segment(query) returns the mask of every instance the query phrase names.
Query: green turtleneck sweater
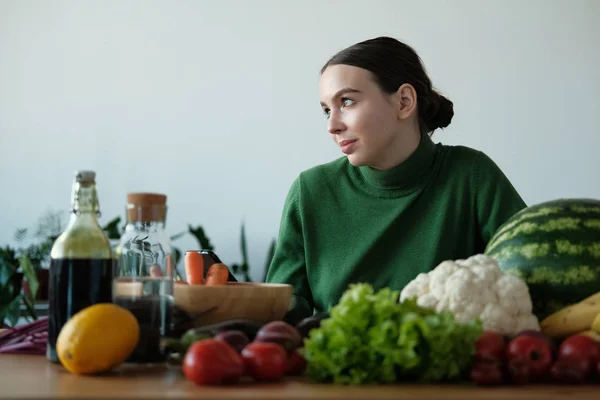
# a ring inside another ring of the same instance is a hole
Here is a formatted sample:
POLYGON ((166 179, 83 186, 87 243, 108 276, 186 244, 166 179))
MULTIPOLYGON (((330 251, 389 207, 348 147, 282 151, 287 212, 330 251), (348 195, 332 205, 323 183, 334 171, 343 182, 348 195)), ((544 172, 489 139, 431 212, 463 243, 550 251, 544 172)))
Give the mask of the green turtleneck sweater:
POLYGON ((387 287, 399 291, 421 272, 428 272, 444 260, 465 258, 483 252, 487 243, 500 225, 526 205, 508 179, 494 162, 483 153, 466 147, 437 144, 424 134, 418 147, 405 162, 389 170, 378 170, 368 167, 353 167, 346 157, 303 171, 291 186, 284 206, 277 247, 267 275, 267 282, 287 283, 293 286, 295 296, 287 320, 295 321, 315 313, 326 312, 337 303, 350 283, 368 282, 376 289, 387 287))

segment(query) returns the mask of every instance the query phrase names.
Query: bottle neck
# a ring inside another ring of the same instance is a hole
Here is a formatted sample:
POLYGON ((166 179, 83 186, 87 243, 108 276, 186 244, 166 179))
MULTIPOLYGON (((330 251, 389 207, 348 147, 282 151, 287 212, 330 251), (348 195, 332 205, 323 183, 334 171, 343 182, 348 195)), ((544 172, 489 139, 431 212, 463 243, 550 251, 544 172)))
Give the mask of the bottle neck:
POLYGON ((74 182, 73 187, 72 194, 71 211, 75 216, 84 215, 87 217, 97 218, 100 214, 99 204, 96 187, 96 184, 92 182, 74 182))
POLYGON ((78 171, 72 185, 70 219, 66 228, 56 240, 51 250, 51 258, 56 259, 63 258, 76 259, 109 259, 113 256, 110 242, 98 222, 99 209, 97 192, 93 171, 78 171))

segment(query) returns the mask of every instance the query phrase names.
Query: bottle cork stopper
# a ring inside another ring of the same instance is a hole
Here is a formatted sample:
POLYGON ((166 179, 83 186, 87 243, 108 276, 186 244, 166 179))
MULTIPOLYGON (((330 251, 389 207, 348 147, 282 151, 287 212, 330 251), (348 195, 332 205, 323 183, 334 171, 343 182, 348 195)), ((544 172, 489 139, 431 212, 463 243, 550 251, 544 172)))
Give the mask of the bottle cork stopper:
POLYGON ((166 204, 167 196, 163 194, 155 193, 137 192, 139 193, 127 193, 127 210, 129 221, 136 221, 147 222, 154 221, 164 221, 166 214, 166 204))
POLYGON ((76 171, 75 172, 75 178, 77 182, 82 183, 93 183, 95 180, 95 172, 90 170, 78 170, 76 171))
POLYGON ((127 193, 127 200, 128 204, 145 205, 166 205, 167 196, 163 194, 155 193, 138 192, 136 193, 127 193))

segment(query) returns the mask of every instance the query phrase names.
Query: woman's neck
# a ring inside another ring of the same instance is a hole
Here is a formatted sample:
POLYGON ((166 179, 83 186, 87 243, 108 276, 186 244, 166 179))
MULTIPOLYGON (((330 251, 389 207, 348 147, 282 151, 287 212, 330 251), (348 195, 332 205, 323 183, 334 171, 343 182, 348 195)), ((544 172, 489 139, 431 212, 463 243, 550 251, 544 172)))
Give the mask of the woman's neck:
POLYGON ((398 134, 396 140, 392 142, 378 162, 369 167, 380 170, 385 170, 393 168, 401 164, 409 158, 412 155, 419 145, 421 140, 421 134, 419 128, 418 127, 413 127, 408 131, 398 134))

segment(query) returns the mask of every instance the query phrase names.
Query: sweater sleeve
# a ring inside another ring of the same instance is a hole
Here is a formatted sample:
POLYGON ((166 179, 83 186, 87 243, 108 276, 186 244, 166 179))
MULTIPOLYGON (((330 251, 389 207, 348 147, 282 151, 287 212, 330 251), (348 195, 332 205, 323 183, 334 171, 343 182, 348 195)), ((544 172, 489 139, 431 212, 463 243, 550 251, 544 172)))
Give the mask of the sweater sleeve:
POLYGON ((475 172, 477 217, 483 242, 485 248, 498 228, 512 216, 522 209, 526 207, 526 204, 512 184, 495 162, 488 156, 484 153, 480 152, 475 172))
POLYGON ((298 177, 291 186, 284 204, 278 239, 274 255, 267 274, 266 282, 275 283, 283 283, 292 285, 294 296, 288 312, 284 320, 290 323, 295 324, 304 318, 313 314, 313 303, 311 291, 307 277, 305 258, 304 241, 302 222, 300 216, 299 204, 301 187, 298 177))

